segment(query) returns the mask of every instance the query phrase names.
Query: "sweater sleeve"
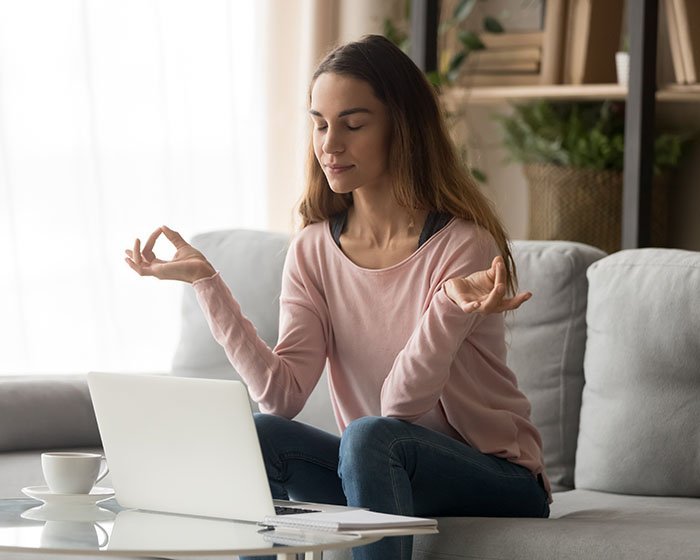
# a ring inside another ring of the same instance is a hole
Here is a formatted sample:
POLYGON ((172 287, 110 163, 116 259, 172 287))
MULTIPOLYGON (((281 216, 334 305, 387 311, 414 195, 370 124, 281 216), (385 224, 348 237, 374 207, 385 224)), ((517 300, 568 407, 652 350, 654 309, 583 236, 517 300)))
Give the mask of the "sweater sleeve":
POLYGON ((254 401, 258 403, 261 411, 286 417, 291 419, 299 413, 321 376, 326 358, 326 318, 320 310, 322 301, 321 294, 310 289, 302 267, 298 261, 296 245, 291 245, 284 266, 280 306, 279 333, 278 342, 273 350, 258 336, 254 326, 241 312, 240 306, 219 274, 193 284, 197 299, 205 315, 215 340, 223 347, 231 363, 245 382, 254 401))
POLYGON ((417 420, 435 407, 449 378, 453 363, 460 348, 485 319, 484 315, 477 313, 466 313, 446 295, 443 285, 449 278, 468 275, 479 270, 487 269, 496 253, 495 244, 489 243, 488 247, 476 243, 463 248, 463 252, 442 274, 440 285, 405 346, 397 356, 388 375, 383 384, 381 394, 381 412, 383 416, 394 417, 412 422, 417 420))

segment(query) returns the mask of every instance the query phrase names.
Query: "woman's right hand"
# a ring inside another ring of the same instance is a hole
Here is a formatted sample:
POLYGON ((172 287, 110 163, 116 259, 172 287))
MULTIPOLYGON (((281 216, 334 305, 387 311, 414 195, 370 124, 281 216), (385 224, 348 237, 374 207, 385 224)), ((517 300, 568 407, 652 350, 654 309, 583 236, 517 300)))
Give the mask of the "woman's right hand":
POLYGON ((217 272, 202 253, 189 244, 176 232, 165 226, 161 226, 150 235, 143 249, 141 249, 140 240, 136 239, 132 250, 126 250, 127 257, 125 260, 129 266, 141 276, 153 276, 160 279, 175 280, 191 283, 197 280, 213 276, 217 272), (162 233, 172 244, 177 249, 171 261, 159 260, 153 251, 156 241, 162 233))

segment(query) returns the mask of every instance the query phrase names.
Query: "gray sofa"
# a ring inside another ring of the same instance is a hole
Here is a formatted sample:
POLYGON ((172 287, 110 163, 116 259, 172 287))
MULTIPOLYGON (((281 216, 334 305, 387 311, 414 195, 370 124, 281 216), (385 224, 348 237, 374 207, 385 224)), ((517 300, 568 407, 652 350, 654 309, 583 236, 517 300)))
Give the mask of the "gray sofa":
MULTIPOLYGON (((700 268, 700 253, 666 249, 627 250, 608 256, 589 246, 567 242, 517 241, 513 245, 522 289, 533 290, 534 298, 508 317, 509 363, 532 404, 532 416, 543 437, 546 466, 555 492, 550 519, 484 518, 440 518, 440 535, 416 537, 414 559, 621 559, 700 559, 700 268)), ((60 378, 0 378, 0 497, 19 496, 21 486, 42 483, 38 451, 55 448, 88 448, 100 445, 84 378, 77 376, 60 378)), ((273 346, 276 338, 280 277, 288 239, 284 235, 238 230, 203 234, 193 240, 221 272, 263 339, 273 346)), ((190 287, 184 288, 182 333, 173 364, 174 375, 227 378, 237 377, 219 346, 213 341, 190 287)), ((323 379, 298 419, 336 432, 323 379)))

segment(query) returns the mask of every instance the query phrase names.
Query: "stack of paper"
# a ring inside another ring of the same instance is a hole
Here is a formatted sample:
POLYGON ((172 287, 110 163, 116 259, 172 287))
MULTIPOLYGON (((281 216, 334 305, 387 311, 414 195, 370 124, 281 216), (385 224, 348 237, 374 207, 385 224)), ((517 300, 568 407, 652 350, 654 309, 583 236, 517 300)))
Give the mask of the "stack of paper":
POLYGON ((434 519, 411 517, 373 512, 366 510, 348 510, 350 511, 308 513, 274 516, 269 516, 264 519, 263 523, 272 527, 311 529, 327 531, 358 531, 380 529, 387 529, 419 527, 436 528, 438 522, 434 519))

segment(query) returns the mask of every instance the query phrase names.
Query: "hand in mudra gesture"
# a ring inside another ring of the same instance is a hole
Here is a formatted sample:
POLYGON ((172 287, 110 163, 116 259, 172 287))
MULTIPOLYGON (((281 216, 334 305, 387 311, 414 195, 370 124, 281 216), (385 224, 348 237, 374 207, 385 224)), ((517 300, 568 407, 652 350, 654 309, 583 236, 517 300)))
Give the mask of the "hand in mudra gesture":
POLYGON ((492 313, 498 313, 516 309, 533 295, 529 292, 522 292, 510 298, 506 298, 506 283, 505 266, 502 256, 496 256, 492 262, 491 266, 488 270, 484 270, 473 273, 467 277, 452 278, 445 282, 444 287, 447 295, 463 310, 468 313, 476 312, 485 314, 492 313))
POLYGON ((161 226, 150 235, 142 250, 140 246, 140 240, 136 239, 132 250, 126 250, 127 258, 124 259, 130 267, 142 276, 153 276, 160 279, 177 280, 191 283, 199 279, 209 277, 215 274, 215 270, 202 253, 189 244, 176 232, 165 226, 161 226), (170 261, 158 259, 152 250, 160 234, 164 234, 177 250, 170 261))

